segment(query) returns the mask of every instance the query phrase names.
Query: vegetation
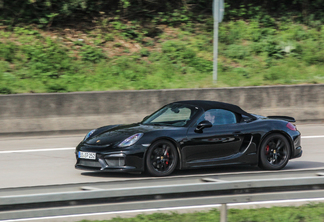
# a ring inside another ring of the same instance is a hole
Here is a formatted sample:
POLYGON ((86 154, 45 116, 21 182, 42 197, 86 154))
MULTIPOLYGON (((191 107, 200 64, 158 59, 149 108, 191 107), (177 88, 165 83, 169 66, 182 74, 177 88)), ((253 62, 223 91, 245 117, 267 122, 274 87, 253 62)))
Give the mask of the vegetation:
POLYGON ((218 78, 217 84, 212 83, 213 57, 213 22, 211 8, 212 0, 167 0, 163 1, 153 0, 67 0, 63 1, 59 0, 0 0, 0 94, 38 92, 62 92, 104 90, 137 89, 190 88, 283 84, 324 83, 324 13, 321 9, 324 5, 324 0, 280 0, 264 1, 248 0, 242 1, 226 0, 226 11, 224 22, 220 24, 219 37, 218 78))
MULTIPOLYGON (((228 221, 231 222, 322 222, 324 219, 324 204, 322 203, 320 204, 312 204, 304 206, 296 207, 273 207, 269 208, 249 209, 240 210, 238 209, 228 209, 228 221)), ((103 222, 147 222, 151 221, 162 222, 215 222, 220 221, 220 214, 218 210, 215 209, 208 212, 198 212, 185 214, 171 213, 170 214, 156 213, 148 215, 139 215, 133 218, 115 218, 111 220, 100 221, 103 222)), ((85 219, 81 222, 87 222, 85 219)))

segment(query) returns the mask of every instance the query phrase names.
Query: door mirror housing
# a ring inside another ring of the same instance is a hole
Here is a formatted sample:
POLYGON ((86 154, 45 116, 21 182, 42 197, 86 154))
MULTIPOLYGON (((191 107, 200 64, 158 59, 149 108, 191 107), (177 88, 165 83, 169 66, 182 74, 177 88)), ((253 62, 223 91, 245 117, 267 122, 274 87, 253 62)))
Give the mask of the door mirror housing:
POLYGON ((200 133, 204 132, 202 130, 205 128, 211 128, 213 126, 212 123, 206 120, 204 120, 200 122, 197 126, 195 130, 195 132, 200 133))

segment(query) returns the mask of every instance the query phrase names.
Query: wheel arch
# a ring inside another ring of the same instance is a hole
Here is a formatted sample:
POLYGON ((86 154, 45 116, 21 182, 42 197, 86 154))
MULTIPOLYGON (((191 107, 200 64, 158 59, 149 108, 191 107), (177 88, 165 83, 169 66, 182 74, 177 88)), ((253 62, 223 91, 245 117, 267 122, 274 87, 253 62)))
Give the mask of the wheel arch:
POLYGON ((290 147, 290 152, 291 150, 289 158, 290 159, 293 152, 293 142, 291 138, 288 133, 284 132, 286 131, 277 130, 273 130, 268 132, 262 137, 257 150, 258 154, 258 163, 260 160, 260 152, 261 146, 263 142, 269 135, 277 133, 277 134, 281 134, 282 135, 288 140, 290 147))
POLYGON ((181 169, 182 167, 182 155, 180 149, 180 145, 173 139, 169 137, 161 137, 157 138, 151 142, 150 146, 145 150, 143 161, 143 167, 145 172, 147 166, 146 165, 146 159, 148 150, 151 145, 157 141, 162 140, 166 140, 172 143, 175 147, 177 151, 178 155, 178 162, 176 168, 177 169, 181 169))

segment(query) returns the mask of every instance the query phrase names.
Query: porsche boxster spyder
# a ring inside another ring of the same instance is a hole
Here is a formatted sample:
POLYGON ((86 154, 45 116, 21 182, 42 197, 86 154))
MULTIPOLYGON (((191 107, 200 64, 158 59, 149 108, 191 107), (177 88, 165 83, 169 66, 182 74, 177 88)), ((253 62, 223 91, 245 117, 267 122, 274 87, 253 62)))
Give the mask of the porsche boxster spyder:
POLYGON ((175 102, 166 105, 152 114, 144 118, 141 122, 128 125, 110 125, 91 130, 75 149, 76 161, 75 168, 83 170, 100 171, 147 172, 153 176, 165 176, 170 174, 176 169, 184 169, 202 167, 209 167, 232 164, 244 164, 255 165, 268 170, 278 170, 284 168, 290 159, 302 156, 302 150, 300 141, 301 135, 293 123, 296 119, 286 116, 262 116, 248 113, 235 105, 221 102, 197 100, 175 102))

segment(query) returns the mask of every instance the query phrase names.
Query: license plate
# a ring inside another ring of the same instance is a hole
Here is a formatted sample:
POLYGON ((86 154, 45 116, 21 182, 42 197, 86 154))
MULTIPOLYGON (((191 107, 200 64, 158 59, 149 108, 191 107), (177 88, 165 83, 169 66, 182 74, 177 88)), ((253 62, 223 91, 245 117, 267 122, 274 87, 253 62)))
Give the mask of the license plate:
POLYGON ((78 153, 78 157, 82 159, 90 159, 95 160, 96 158, 96 153, 89 152, 85 152, 79 151, 78 153))

